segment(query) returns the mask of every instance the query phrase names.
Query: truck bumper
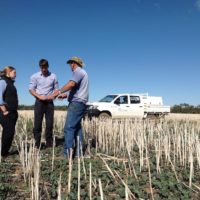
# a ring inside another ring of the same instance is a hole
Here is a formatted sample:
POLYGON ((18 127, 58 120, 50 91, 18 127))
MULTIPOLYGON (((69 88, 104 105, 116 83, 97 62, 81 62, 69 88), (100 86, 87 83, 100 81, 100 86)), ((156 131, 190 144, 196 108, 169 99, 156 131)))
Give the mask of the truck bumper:
POLYGON ((101 112, 97 109, 86 109, 85 113, 85 117, 89 117, 90 118, 94 117, 98 117, 100 113, 101 112))

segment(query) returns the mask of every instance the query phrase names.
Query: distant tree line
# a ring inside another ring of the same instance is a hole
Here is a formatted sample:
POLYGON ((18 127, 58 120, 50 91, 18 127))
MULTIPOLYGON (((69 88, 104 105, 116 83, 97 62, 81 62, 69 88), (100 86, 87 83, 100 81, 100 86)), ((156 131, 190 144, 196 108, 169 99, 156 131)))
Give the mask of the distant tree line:
POLYGON ((200 114, 200 105, 195 106, 187 104, 188 103, 183 103, 181 104, 172 106, 171 108, 171 112, 174 113, 187 113, 200 114))
MULTIPOLYGON (((180 103, 182 104, 172 106, 171 109, 171 113, 189 113, 200 114, 200 105, 196 106, 190 105, 186 103, 180 103)), ((19 105, 19 110, 32 110, 34 109, 34 105, 19 105)), ((59 110, 63 111, 67 110, 67 107, 65 106, 61 106, 55 105, 55 110, 59 110)))
MULTIPOLYGON (((19 105, 18 108, 18 110, 33 110, 34 109, 34 105, 19 105)), ((67 107, 65 106, 61 106, 55 105, 55 110, 66 111, 67 107)))

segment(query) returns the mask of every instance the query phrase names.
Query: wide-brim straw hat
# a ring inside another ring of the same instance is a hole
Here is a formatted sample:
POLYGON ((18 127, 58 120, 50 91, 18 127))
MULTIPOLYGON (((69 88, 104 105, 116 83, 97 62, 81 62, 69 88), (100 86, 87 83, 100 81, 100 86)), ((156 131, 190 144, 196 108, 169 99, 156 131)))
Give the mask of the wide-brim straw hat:
POLYGON ((75 57, 71 57, 67 62, 67 64, 71 64, 73 62, 77 63, 80 67, 86 66, 85 65, 81 58, 74 56, 75 57))

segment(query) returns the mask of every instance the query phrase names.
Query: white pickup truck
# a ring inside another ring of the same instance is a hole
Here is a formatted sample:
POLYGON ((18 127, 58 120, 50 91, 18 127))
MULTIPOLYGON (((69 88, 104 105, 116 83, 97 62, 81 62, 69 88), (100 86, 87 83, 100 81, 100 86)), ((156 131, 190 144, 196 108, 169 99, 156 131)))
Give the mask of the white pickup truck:
POLYGON ((155 116, 160 117, 170 113, 170 106, 164 106, 163 104, 162 97, 152 96, 147 95, 149 94, 111 94, 104 97, 104 98, 97 102, 92 103, 88 103, 87 106, 86 115, 90 116, 90 117, 94 116, 102 118, 106 118, 110 117, 115 118, 132 117, 136 117, 145 118, 149 116, 155 116))

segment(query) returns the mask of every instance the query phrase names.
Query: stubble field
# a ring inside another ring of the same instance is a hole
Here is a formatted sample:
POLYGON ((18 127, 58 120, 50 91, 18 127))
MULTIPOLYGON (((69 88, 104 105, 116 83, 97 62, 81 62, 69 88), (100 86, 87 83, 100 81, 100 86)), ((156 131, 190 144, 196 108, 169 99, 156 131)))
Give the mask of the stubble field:
POLYGON ((9 157, 0 159, 0 199, 33 199, 37 200, 42 199, 116 199, 200 199, 200 115, 171 114, 164 119, 154 120, 125 119, 101 121, 97 119, 85 120, 83 122, 85 141, 84 149, 89 157, 82 157, 79 159, 63 159, 62 155, 63 145, 63 129, 66 113, 65 111, 56 111, 54 125, 54 147, 37 151, 34 146, 32 131, 33 123, 33 111, 19 111, 19 117, 12 149, 17 150, 19 154, 10 155, 9 157))

